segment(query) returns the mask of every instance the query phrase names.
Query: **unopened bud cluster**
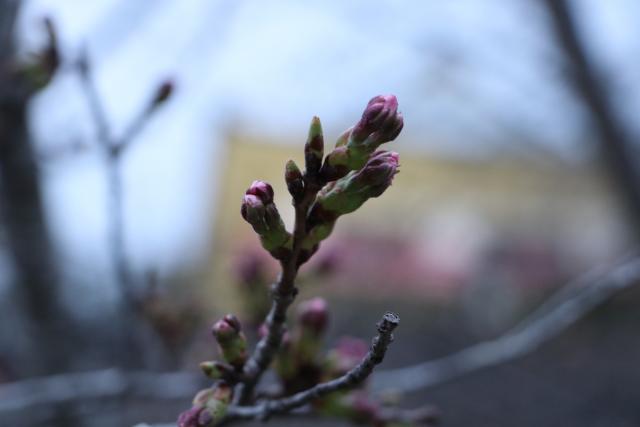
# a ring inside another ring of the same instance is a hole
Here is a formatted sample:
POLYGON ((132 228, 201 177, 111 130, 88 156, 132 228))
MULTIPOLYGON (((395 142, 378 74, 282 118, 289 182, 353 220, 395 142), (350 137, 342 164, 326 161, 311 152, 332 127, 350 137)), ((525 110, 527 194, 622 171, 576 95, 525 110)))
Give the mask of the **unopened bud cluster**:
MULTIPOLYGON (((303 250, 299 263, 305 262, 317 249, 319 243, 330 235, 339 216, 353 212, 369 199, 380 196, 391 184, 399 166, 399 156, 396 152, 376 151, 382 144, 394 140, 403 128, 403 117, 399 111, 396 97, 392 95, 379 95, 370 100, 358 123, 341 135, 334 149, 324 157, 324 138, 320 121, 316 116, 312 120, 304 149, 305 159, 305 169, 304 174, 292 159, 285 166, 285 182, 295 205, 302 202, 306 196, 310 201, 307 216, 305 241, 300 243, 303 250)), ((273 203, 273 190, 269 184, 256 180, 247 191, 243 199, 241 211, 243 218, 251 224, 260 237, 262 244, 275 258, 286 259, 292 247, 292 236, 287 231, 273 203)))

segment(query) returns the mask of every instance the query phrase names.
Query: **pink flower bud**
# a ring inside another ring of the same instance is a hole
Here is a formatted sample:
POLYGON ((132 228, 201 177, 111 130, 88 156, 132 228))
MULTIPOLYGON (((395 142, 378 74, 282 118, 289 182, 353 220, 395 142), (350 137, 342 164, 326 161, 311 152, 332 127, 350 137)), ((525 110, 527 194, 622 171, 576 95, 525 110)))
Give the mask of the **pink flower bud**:
POLYGON ((391 184, 395 175, 398 171, 399 163, 399 155, 394 152, 380 151, 373 154, 362 170, 357 173, 355 179, 363 185, 369 187, 367 192, 369 197, 379 197, 391 184))
POLYGON ((178 422, 178 427, 210 427, 223 419, 232 396, 232 389, 225 381, 218 381, 213 387, 199 391, 194 398, 192 408, 179 415, 178 422))
POLYGON ((325 181, 333 181, 343 177, 351 171, 360 170, 366 163, 372 153, 383 143, 391 141, 397 137, 403 128, 403 119, 402 114, 398 112, 398 103, 395 95, 379 95, 370 100, 359 122, 340 137, 335 149, 326 156, 320 174, 325 181))
POLYGON ((201 415, 206 409, 202 406, 194 406, 188 410, 181 413, 177 421, 179 427, 199 427, 204 426, 199 421, 201 415))
POLYGON ((262 181, 258 180, 254 181, 246 192, 247 195, 254 195, 258 197, 265 205, 273 203, 273 199, 274 193, 273 189, 270 184, 262 181))
POLYGON ((237 337, 241 331, 241 326, 239 321, 235 315, 228 314, 214 324, 212 328, 212 332, 215 337, 218 341, 226 341, 233 338, 237 337))
POLYGON ((246 338, 242 332, 239 320, 233 315, 227 315, 215 323, 212 328, 212 332, 218 344, 223 357, 226 362, 237 368, 242 366, 245 362, 247 357, 246 348, 246 338))
POLYGON ((314 334, 319 335, 325 331, 328 324, 329 316, 327 302, 322 298, 317 297, 306 301, 300 304, 298 308, 298 319, 301 325, 314 333, 314 334))
POLYGON ((265 213, 265 207, 263 203, 258 196, 254 195, 246 194, 243 198, 241 209, 241 214, 244 219, 255 227, 259 225, 263 220, 265 213))
POLYGON ((403 125, 403 116, 397 111, 398 103, 395 95, 379 95, 370 100, 363 114, 361 119, 352 130, 351 137, 354 142, 364 142, 366 141, 367 145, 372 145, 374 149, 381 144, 395 139, 402 129, 403 125))

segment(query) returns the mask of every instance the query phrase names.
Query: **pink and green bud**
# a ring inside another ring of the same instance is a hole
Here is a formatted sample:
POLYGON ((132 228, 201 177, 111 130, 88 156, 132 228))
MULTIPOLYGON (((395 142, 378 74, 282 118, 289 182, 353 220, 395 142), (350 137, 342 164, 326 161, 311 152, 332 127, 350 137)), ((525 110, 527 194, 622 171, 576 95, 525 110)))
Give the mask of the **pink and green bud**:
POLYGON ((311 367, 317 365, 318 356, 321 352, 323 343, 322 337, 327 328, 329 319, 328 307, 326 301, 322 298, 314 298, 303 302, 298 306, 297 315, 298 327, 295 332, 293 342, 293 353, 295 357, 294 362, 296 366, 311 367))
POLYGON ((318 297, 302 302, 298 308, 298 321, 301 327, 312 334, 318 336, 322 335, 325 332, 328 325, 329 317, 327 301, 322 298, 318 297))
POLYGON ((267 183, 260 181, 254 181, 244 195, 241 207, 241 214, 244 219, 251 224, 255 232, 259 235, 262 246, 276 258, 280 259, 286 255, 290 249, 291 243, 291 235, 287 231, 273 200, 274 193, 272 187, 267 183))
POLYGON ((211 388, 202 390, 195 395, 192 408, 182 413, 178 419, 178 427, 211 427, 222 420, 226 414, 232 395, 232 389, 227 383, 220 381, 211 388))
POLYGON ((234 374, 234 368, 230 365, 222 362, 216 361, 207 361, 200 363, 200 367, 203 372, 207 377, 211 379, 216 380, 226 379, 230 377, 234 374))
POLYGON ((342 177, 352 170, 358 170, 365 165, 369 157, 381 144, 391 141, 397 137, 403 127, 403 119, 402 114, 398 112, 398 104, 395 95, 380 95, 370 100, 359 122, 353 127, 345 132, 339 139, 334 150, 326 157, 322 170, 322 176, 327 181, 332 181, 342 177))
POLYGON ((344 177, 323 187, 318 194, 308 216, 308 225, 310 232, 307 240, 304 245, 305 247, 317 244, 331 233, 334 223, 339 216, 353 212, 368 200, 379 196, 391 185, 393 178, 398 171, 399 163, 399 155, 394 152, 379 151, 375 153, 361 170, 351 172, 344 177))
POLYGON ((285 169, 285 180, 289 192, 295 201, 299 200, 302 198, 304 191, 304 185, 303 176, 300 170, 296 164, 293 160, 289 160, 286 164, 285 169))
POLYGON ((265 214, 265 206, 258 196, 249 194, 245 194, 241 207, 241 214, 244 219, 251 224, 255 231, 259 234, 265 233, 267 230, 264 220, 265 214))
POLYGON ((273 203, 274 191, 270 184, 262 181, 256 180, 251 185, 246 192, 247 195, 255 195, 266 205, 273 203))
POLYGON ((320 171, 324 154, 324 144, 323 133, 321 123, 319 117, 313 117, 309 130, 308 137, 305 146, 305 165, 308 176, 312 177, 317 175, 320 171))
POLYGON ((242 332, 240 323, 236 317, 232 315, 227 315, 215 323, 212 328, 212 332, 219 346, 221 352, 225 361, 236 368, 241 368, 244 364, 247 358, 246 339, 242 332))
POLYGON ((398 103, 395 95, 382 95, 374 97, 370 100, 364 112, 360 121, 354 126, 349 139, 349 143, 368 146, 373 151, 383 143, 391 141, 395 139, 403 128, 403 119, 402 114, 398 112, 398 103))

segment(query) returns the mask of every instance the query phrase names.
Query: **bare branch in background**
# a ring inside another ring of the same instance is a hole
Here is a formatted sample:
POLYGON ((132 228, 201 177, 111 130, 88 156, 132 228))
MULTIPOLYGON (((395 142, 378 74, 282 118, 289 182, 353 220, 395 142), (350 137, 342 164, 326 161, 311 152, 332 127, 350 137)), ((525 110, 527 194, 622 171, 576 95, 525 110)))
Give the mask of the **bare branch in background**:
POLYGON ((88 105, 96 127, 96 139, 104 157, 107 176, 108 206, 108 244, 117 287, 119 287, 122 305, 121 321, 124 329, 125 346, 130 349, 126 353, 125 362, 134 366, 138 364, 136 360, 141 357, 142 351, 135 349, 140 346, 139 339, 144 322, 140 322, 139 303, 131 268, 128 261, 126 245, 126 226, 124 216, 124 190, 122 180, 122 159, 153 113, 161 105, 171 97, 174 85, 168 81, 161 84, 152 98, 132 120, 122 135, 117 137, 112 131, 107 113, 94 80, 92 65, 85 49, 78 62, 77 66, 88 105))
POLYGON ((439 385, 476 371, 508 362, 533 352, 543 343, 555 337, 617 293, 632 286, 640 281, 640 257, 618 265, 606 273, 600 274, 596 271, 587 273, 563 287, 548 300, 558 302, 551 304, 543 303, 540 308, 513 329, 497 339, 480 343, 443 358, 397 369, 380 371, 373 378, 373 388, 380 393, 391 390, 410 392, 439 385), (580 285, 584 285, 578 292, 566 292, 580 285), (567 295, 567 298, 557 298, 556 295, 567 295))
MULTIPOLYGON (((5 0, 0 2, 0 205, 4 230, 7 238, 10 261, 14 270, 14 295, 26 314, 27 334, 33 347, 21 355, 16 354, 15 359, 24 361, 16 371, 23 375, 51 373, 68 365, 70 358, 60 340, 70 336, 61 332, 66 329, 68 320, 60 302, 60 280, 47 224, 37 161, 29 131, 27 112, 28 106, 33 96, 51 81, 59 66, 57 40, 53 26, 48 19, 44 22, 48 37, 47 43, 32 61, 19 61, 15 56, 13 26, 20 2, 5 0), (46 360, 31 359, 39 354, 48 354, 46 360)), ((2 343, 8 346, 7 353, 15 352, 20 343, 2 343)))
POLYGON ((551 19, 551 25, 560 46, 565 54, 570 78, 579 100, 583 105, 597 133, 597 143, 605 165, 627 208, 628 216, 636 234, 636 240, 640 239, 640 168, 635 160, 633 143, 625 132, 623 124, 612 107, 606 84, 601 78, 579 35, 574 17, 566 0, 545 0, 544 4, 551 19))
POLYGON ((122 178, 122 159, 124 154, 131 145, 155 110, 171 96, 173 86, 171 82, 161 84, 153 98, 133 119, 122 136, 117 137, 113 134, 106 111, 93 76, 91 63, 86 49, 82 54, 77 66, 88 105, 96 127, 96 138, 103 152, 108 176, 109 218, 109 243, 112 261, 116 279, 125 305, 129 308, 135 307, 134 284, 131 275, 131 270, 127 260, 126 250, 122 178))

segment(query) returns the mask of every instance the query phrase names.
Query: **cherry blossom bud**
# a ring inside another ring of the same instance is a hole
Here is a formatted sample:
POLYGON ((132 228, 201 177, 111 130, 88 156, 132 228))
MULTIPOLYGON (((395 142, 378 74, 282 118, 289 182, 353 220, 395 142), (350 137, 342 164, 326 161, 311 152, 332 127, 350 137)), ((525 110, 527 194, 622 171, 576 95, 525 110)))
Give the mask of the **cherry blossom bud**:
POLYGON ((258 197, 265 205, 273 203, 273 199, 274 193, 273 189, 270 184, 262 181, 258 180, 254 181, 246 192, 247 195, 254 195, 258 197))
POLYGON ((337 218, 342 215, 355 211, 370 198, 378 197, 391 185, 394 175, 398 172, 399 160, 398 154, 393 152, 380 151, 375 153, 361 170, 351 172, 346 176, 323 187, 318 194, 308 216, 308 227, 310 231, 304 246, 309 247, 318 243, 329 235, 337 218))
POLYGON ((255 232, 259 235, 262 246, 276 258, 281 259, 287 255, 291 248, 291 235, 287 231, 279 213, 273 201, 274 192, 272 188, 269 184, 262 181, 254 181, 244 195, 241 207, 241 214, 244 219, 251 224, 255 232))
POLYGON ((402 114, 397 111, 398 107, 398 103, 395 95, 381 95, 375 97, 370 100, 363 114, 361 119, 354 127, 351 133, 350 140, 357 144, 364 144, 370 146, 373 151, 381 144, 385 142, 391 141, 396 138, 402 129, 403 125, 403 119, 402 114))
POLYGON ((289 160, 286 164, 285 169, 285 180, 289 192, 295 200, 299 200, 303 196, 304 190, 303 176, 300 170, 296 164, 293 160, 289 160))
POLYGON ((308 138, 305 145, 305 165, 308 176, 314 176, 318 174, 320 170, 324 153, 324 142, 322 129, 320 119, 317 117, 313 117, 309 131, 308 138))
POLYGON ((361 169, 366 163, 369 157, 381 144, 395 139, 403 128, 403 119, 402 114, 398 112, 398 103, 395 95, 379 95, 370 100, 359 122, 340 137, 334 150, 326 157, 321 173, 322 177, 327 181, 332 181, 344 177, 349 171, 361 169))
POLYGON ((241 209, 241 214, 244 219, 251 224, 256 232, 260 234, 266 232, 266 225, 264 224, 265 206, 258 196, 247 194, 243 198, 241 209))
POLYGON ((225 361, 237 368, 243 366, 247 358, 246 345, 246 339, 241 330, 240 323, 236 317, 232 315, 227 315, 215 323, 212 328, 212 332, 219 346, 221 352, 225 361))
POLYGON ((211 388, 202 390, 195 395, 192 408, 182 413, 178 419, 178 427, 211 427, 223 419, 226 414, 232 395, 232 388, 226 383, 220 380, 211 388))
POLYGON ((317 297, 301 303, 298 309, 298 320, 301 326, 316 335, 320 335, 324 333, 327 327, 329 318, 327 301, 322 298, 317 297))

